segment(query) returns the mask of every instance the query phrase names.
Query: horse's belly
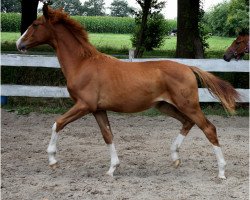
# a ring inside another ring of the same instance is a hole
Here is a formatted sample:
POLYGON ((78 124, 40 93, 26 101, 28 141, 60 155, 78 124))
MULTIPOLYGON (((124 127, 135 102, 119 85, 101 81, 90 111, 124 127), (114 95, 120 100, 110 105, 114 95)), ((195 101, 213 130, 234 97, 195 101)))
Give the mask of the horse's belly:
POLYGON ((124 104, 119 103, 115 104, 104 106, 99 107, 101 108, 97 107, 102 110, 107 110, 116 112, 127 113, 131 113, 140 112, 145 110, 153 106, 155 104, 135 104, 137 103, 130 104, 132 103, 124 104))
POLYGON ((123 96, 114 99, 110 98, 104 99, 99 101, 98 104, 98 109, 114 111, 115 112, 121 112, 128 113, 139 112, 148 109, 152 107, 158 102, 163 100, 163 97, 159 96, 153 96, 143 97, 136 95, 131 94, 125 97, 123 96))
POLYGON ((161 75, 157 73, 159 72, 154 70, 147 73, 137 73, 129 74, 129 76, 122 75, 115 79, 107 79, 113 81, 107 82, 103 82, 100 89, 99 96, 98 107, 99 109, 116 111, 117 112, 127 112, 129 113, 142 111, 151 107, 155 105, 157 99, 163 95, 161 94, 166 94, 165 82, 161 75))

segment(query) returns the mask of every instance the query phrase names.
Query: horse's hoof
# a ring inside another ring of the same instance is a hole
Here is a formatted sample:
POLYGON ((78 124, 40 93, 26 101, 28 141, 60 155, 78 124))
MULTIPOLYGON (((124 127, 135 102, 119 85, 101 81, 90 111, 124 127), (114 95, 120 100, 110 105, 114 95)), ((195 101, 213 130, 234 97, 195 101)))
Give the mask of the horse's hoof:
POLYGON ((54 169, 59 168, 59 165, 57 161, 56 163, 49 165, 52 170, 56 170, 54 169))
POLYGON ((179 167, 181 163, 180 159, 178 159, 174 161, 173 164, 175 168, 178 168, 179 167))
POLYGON ((218 178, 222 180, 226 180, 227 178, 226 179, 225 175, 218 175, 218 178))
POLYGON ((108 176, 113 178, 113 173, 112 173, 108 171, 107 173, 106 171, 106 175, 108 175, 108 176))

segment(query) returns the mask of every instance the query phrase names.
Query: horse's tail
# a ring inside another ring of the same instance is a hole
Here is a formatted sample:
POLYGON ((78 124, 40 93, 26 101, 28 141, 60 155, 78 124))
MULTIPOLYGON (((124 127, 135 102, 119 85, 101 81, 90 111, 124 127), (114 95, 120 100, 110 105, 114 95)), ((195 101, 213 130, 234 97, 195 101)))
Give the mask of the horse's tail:
POLYGON ((232 114, 236 113, 235 112, 235 110, 236 100, 240 100, 240 95, 234 88, 231 84, 223 80, 222 80, 210 73, 202 70, 196 67, 192 67, 194 66, 190 67, 194 73, 198 76, 203 87, 206 87, 212 96, 216 95, 221 102, 225 110, 226 110, 232 114))

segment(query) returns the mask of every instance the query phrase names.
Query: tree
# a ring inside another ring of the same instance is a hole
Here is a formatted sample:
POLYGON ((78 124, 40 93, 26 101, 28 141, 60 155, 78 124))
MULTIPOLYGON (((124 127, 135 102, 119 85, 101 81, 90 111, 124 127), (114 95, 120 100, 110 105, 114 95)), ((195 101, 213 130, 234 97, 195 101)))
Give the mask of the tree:
POLYGON ((146 38, 145 35, 147 29, 147 25, 148 17, 150 14, 159 12, 165 5, 165 3, 164 1, 158 2, 158 0, 136 0, 139 5, 140 5, 141 9, 141 11, 135 14, 137 15, 136 18, 137 24, 139 21, 140 25, 139 30, 137 36, 137 40, 136 44, 135 55, 136 58, 141 57, 145 49, 145 48, 143 45, 146 38))
POLYGON ((2 0, 1 3, 1 12, 16 12, 21 13, 21 1, 19 0, 2 0))
POLYGON ((129 16, 132 12, 132 8, 128 6, 128 4, 126 0, 114 0, 111 4, 110 11, 111 9, 111 16, 121 17, 125 17, 129 16))
POLYGON ((54 1, 52 7, 55 8, 63 8, 65 12, 69 13, 71 15, 81 15, 82 11, 82 6, 80 1, 78 0, 57 0, 59 1, 54 1))
POLYGON ((227 17, 229 10, 229 5, 227 2, 223 2, 223 3, 218 4, 212 8, 212 10, 205 15, 207 25, 209 26, 212 31, 212 33, 216 35, 223 36, 228 35, 228 27, 226 26, 227 22, 227 17))
POLYGON ((221 36, 236 36, 239 32, 244 31, 248 32, 249 30, 249 1, 247 0, 231 0, 231 1, 218 4, 212 8, 211 12, 206 13, 206 24, 211 30, 213 34, 221 36))
POLYGON ((237 34, 242 31, 245 30, 249 31, 249 1, 247 0, 231 0, 229 3, 229 12, 227 18, 227 25, 229 29, 229 36, 234 36, 237 32, 237 34))
POLYGON ((202 42, 199 31, 200 1, 201 0, 178 0, 177 24, 177 40, 176 57, 183 58, 203 58, 204 56, 204 52, 202 42))
POLYGON ((37 17, 37 13, 38 1, 40 0, 22 0, 21 3, 22 12, 21 23, 21 34, 23 34, 32 23, 37 17))
MULTIPOLYGON (((147 24, 147 28, 145 31, 145 38, 142 46, 144 47, 146 51, 152 51, 154 47, 155 48, 159 48, 164 42, 167 31, 166 28, 166 23, 163 15, 158 13, 154 13, 149 16, 147 24)), ((138 31, 140 30, 137 28, 132 37, 132 45, 135 46, 136 46, 138 31)))
POLYGON ((83 7, 83 11, 84 15, 91 16, 104 16, 105 14, 105 9, 104 4, 105 6, 104 0, 91 0, 84 2, 83 7))

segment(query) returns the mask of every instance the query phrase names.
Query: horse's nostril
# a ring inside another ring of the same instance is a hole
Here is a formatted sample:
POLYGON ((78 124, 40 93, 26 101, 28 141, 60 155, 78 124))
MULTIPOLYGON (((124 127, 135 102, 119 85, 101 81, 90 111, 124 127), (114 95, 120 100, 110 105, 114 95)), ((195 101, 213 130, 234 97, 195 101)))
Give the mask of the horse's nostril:
POLYGON ((25 45, 21 43, 21 44, 18 45, 17 48, 20 52, 25 53, 26 51, 26 45, 25 45))
POLYGON ((25 50, 26 48, 27 47, 23 44, 21 44, 20 48, 21 50, 25 50))

